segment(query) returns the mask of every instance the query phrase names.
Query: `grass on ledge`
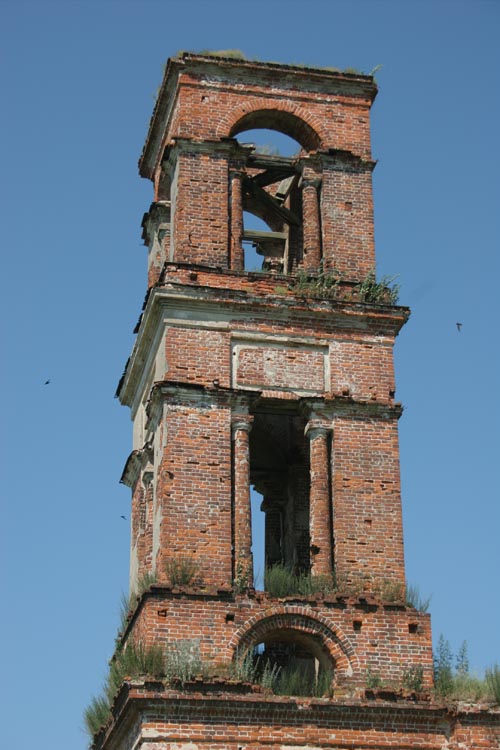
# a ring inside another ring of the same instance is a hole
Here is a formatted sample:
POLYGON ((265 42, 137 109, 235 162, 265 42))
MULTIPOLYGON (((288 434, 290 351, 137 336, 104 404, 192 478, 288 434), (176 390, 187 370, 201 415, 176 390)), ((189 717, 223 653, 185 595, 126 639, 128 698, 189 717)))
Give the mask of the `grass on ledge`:
POLYGON ((331 593, 336 590, 335 582, 333 576, 314 576, 309 573, 301 573, 295 574, 286 566, 282 564, 277 564, 270 567, 266 568, 264 576, 264 587, 266 592, 275 597, 282 597, 298 595, 304 596, 308 596, 320 593, 324 594, 331 593))

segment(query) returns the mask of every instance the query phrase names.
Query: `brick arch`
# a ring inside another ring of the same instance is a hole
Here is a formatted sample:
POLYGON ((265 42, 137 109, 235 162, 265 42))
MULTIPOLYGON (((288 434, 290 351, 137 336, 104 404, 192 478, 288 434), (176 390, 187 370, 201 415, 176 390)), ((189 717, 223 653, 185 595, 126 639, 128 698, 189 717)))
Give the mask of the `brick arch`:
POLYGON ((231 115, 221 119, 218 129, 217 137, 232 137, 247 130, 261 128, 275 130, 289 136, 294 139, 307 151, 313 151, 321 148, 322 139, 320 135, 321 123, 306 110, 292 102, 260 98, 253 109, 251 102, 247 102, 234 110, 231 115))
POLYGON ((249 619, 233 636, 228 645, 228 657, 232 659, 239 653, 244 653, 278 631, 285 633, 295 633, 299 636, 318 640, 323 649, 328 655, 336 670, 349 677, 357 666, 357 658, 350 642, 339 628, 332 629, 330 622, 324 617, 304 607, 274 607, 249 619))

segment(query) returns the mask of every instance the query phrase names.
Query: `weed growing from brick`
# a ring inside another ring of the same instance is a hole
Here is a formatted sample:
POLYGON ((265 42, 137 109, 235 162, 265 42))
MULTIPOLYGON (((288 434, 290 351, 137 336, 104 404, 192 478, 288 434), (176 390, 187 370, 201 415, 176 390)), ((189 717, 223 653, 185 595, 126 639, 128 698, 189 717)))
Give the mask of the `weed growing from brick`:
POLYGON ((196 561, 189 557, 169 558, 165 563, 165 570, 172 586, 187 586, 194 583, 199 576, 200 572, 199 566, 196 561))
POLYGON ((282 597, 297 595, 307 596, 318 594, 332 593, 336 588, 333 577, 323 576, 314 576, 308 573, 293 574, 285 565, 277 564, 266 569, 264 577, 264 583, 265 589, 271 596, 282 597))

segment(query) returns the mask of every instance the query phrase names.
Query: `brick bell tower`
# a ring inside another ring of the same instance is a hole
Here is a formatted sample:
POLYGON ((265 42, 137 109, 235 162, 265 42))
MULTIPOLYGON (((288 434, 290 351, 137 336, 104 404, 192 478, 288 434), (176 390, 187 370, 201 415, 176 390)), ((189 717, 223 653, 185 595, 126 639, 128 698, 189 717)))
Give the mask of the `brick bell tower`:
POLYGON ((375 265, 369 111, 378 89, 370 76, 186 53, 169 60, 140 163, 140 173, 154 183, 154 201, 143 221, 143 237, 149 249, 147 298, 137 330, 137 340, 117 392, 121 402, 131 408, 134 446, 121 478, 132 490, 131 591, 138 596, 121 639, 121 649, 132 643, 176 651, 204 666, 196 680, 126 679, 112 707, 112 719, 93 742, 96 747, 206 750, 297 747, 382 747, 395 742, 412 748, 426 727, 428 747, 441 747, 442 731, 417 701, 385 707, 365 690, 374 674, 397 692, 405 683, 405 674, 417 675, 423 691, 433 686, 430 618, 406 604, 397 429, 402 406, 394 401, 393 342, 410 311, 393 303, 389 291, 376 288, 370 275, 375 265), (266 568, 284 570, 304 584, 282 597, 253 587, 251 486, 262 495, 266 568), (280 697, 259 685, 244 684, 234 677, 243 660, 254 676, 265 663, 277 673, 293 667, 303 683, 280 697), (295 157, 263 154, 236 137, 255 128, 275 129, 295 139, 301 148, 295 157), (246 272, 243 245, 251 240, 262 257, 262 272, 246 272), (270 231, 257 231, 244 226, 245 211, 264 220, 270 231), (306 691, 302 685, 322 683, 322 692, 306 691))

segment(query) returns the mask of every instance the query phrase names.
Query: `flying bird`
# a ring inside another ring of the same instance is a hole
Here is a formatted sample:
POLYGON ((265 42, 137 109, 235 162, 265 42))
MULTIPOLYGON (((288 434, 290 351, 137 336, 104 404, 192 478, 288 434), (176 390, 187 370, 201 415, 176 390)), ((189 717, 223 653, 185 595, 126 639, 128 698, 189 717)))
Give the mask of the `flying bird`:
POLYGON ((126 516, 122 515, 119 517, 124 520, 127 520, 126 516))
POLYGON ((456 324, 458 332, 460 332, 461 331, 462 323, 458 322, 456 324))
POLYGON ((50 378, 49 380, 46 380, 44 384, 45 385, 46 385, 50 384, 51 380, 50 382, 50 378))

